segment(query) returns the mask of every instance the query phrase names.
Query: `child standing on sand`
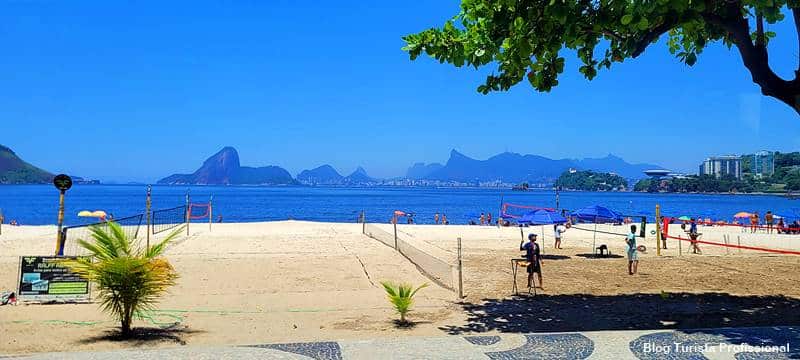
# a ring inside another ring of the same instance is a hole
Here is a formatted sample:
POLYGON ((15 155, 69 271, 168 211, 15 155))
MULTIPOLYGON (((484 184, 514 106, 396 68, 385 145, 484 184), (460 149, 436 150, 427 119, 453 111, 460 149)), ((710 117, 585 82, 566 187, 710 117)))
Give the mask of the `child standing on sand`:
POLYGON ((638 268, 638 257, 636 241, 636 225, 631 225, 630 229, 631 229, 630 233, 627 235, 626 240, 627 247, 628 267, 629 275, 633 275, 637 272, 638 268))

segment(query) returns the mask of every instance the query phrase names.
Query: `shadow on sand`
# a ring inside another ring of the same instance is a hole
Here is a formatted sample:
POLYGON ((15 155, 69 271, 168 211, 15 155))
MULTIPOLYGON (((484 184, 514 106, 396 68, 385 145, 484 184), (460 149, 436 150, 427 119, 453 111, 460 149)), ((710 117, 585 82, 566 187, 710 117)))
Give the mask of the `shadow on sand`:
POLYGON ((675 293, 671 294, 634 294, 601 296, 584 294, 519 296, 505 299, 484 299, 480 304, 468 303, 461 304, 467 315, 466 324, 458 326, 444 326, 439 328, 450 334, 477 333, 491 331, 521 333, 614 330, 688 329, 730 327, 781 326, 800 325, 800 299, 778 296, 738 296, 721 293, 675 293))
POLYGON ((617 259, 622 258, 625 256, 614 254, 609 254, 602 256, 598 254, 584 253, 586 254, 576 254, 576 256, 589 259, 617 259))
POLYGON ((142 327, 137 327, 132 329, 133 334, 124 338, 118 329, 106 331, 102 334, 80 340, 78 343, 83 345, 106 341, 124 343, 128 346, 137 346, 163 342, 175 343, 182 345, 187 345, 182 336, 193 334, 202 333, 205 331, 191 330, 185 327, 179 328, 174 327, 166 328, 142 327))

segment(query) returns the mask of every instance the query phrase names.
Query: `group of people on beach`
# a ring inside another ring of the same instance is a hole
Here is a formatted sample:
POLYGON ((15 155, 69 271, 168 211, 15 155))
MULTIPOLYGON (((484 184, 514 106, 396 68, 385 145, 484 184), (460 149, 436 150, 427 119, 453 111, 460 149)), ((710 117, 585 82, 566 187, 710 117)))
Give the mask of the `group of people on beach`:
POLYGON ((440 224, 445 225, 449 224, 449 221, 447 219, 447 215, 443 213, 441 215, 437 212, 434 216, 434 223, 436 224, 440 224))
MULTIPOLYGON (((531 232, 528 236, 528 242, 521 240, 519 248, 520 251, 525 251, 526 269, 528 274, 527 281, 528 288, 538 288, 543 290, 542 271, 542 264, 543 264, 540 245, 537 242, 538 235, 531 232), (534 279, 534 273, 538 282, 538 287, 534 279)), ((633 275, 637 273, 639 263, 638 252, 641 251, 637 245, 637 225, 630 225, 630 232, 625 236, 626 249, 626 253, 628 261, 628 274, 633 275)), ((554 224, 554 229, 556 236, 556 247, 560 249, 561 237, 562 232, 558 224, 554 224)), ((566 226, 563 230, 566 231, 566 226)))

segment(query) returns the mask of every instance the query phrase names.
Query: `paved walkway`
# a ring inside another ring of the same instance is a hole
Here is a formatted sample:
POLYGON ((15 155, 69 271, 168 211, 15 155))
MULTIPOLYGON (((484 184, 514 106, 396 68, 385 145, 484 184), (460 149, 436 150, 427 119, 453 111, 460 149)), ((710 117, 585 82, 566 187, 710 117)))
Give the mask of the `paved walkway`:
POLYGON ((609 331, 573 333, 477 335, 431 337, 422 338, 410 337, 388 339, 361 340, 220 347, 189 347, 149 350, 129 350, 98 352, 49 353, 20 357, 27 360, 42 359, 108 360, 131 359, 227 359, 236 358, 281 359, 541 359, 733 359, 741 360, 754 359, 787 359, 800 357, 800 327, 770 327, 766 328, 738 328, 664 331, 609 331))

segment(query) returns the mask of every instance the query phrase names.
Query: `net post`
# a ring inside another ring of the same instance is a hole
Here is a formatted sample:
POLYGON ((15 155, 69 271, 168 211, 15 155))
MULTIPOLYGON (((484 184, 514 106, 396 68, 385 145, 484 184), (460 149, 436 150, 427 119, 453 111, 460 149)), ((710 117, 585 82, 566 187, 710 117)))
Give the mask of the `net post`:
POLYGON ((3 211, 2 213, 2 208, 0 208, 0 235, 2 235, 2 227, 4 220, 3 211))
POLYGON ((680 234, 677 239, 678 243, 679 251, 679 256, 682 256, 682 244, 683 240, 681 240, 680 234))
POLYGON ((191 207, 189 189, 187 189, 186 196, 186 226, 187 234, 185 235, 189 236, 189 230, 191 214, 191 207))
POLYGON ((457 249, 458 261, 457 265, 458 277, 458 294, 459 300, 464 298, 463 287, 463 277, 462 254, 462 241, 461 237, 457 237, 457 249))
POLYGON ((729 245, 729 235, 725 234, 724 233, 723 238, 724 239, 726 246, 726 254, 729 255, 730 253, 730 248, 726 245, 729 245))
POLYGON ((738 250, 739 248, 739 253, 741 253, 742 252, 741 247, 741 242, 740 237, 741 236, 737 235, 737 243, 739 247, 738 250))
POLYGON ((209 201, 209 206, 208 204, 209 212, 209 231, 211 231, 212 222, 213 214, 213 195, 211 195, 209 201))
POLYGON ((62 232, 63 228, 64 210, 64 204, 65 190, 60 191, 59 199, 58 220, 57 241, 55 255, 58 256, 62 256, 63 254, 64 240, 62 232))
POLYGON ((659 221, 660 217, 660 205, 656 203, 655 208, 655 212, 656 234, 656 248, 657 256, 661 256, 661 249, 662 243, 661 245, 662 240, 661 237, 661 226, 659 221))
POLYGON ((149 249, 151 229, 151 185, 147 185, 146 200, 146 210, 145 214, 146 220, 146 249, 150 250, 149 249))
POLYGON ((361 214, 362 226, 362 234, 366 234, 365 228, 366 224, 365 211, 362 210, 361 214))
POLYGON ((397 221, 394 221, 393 227, 394 231, 394 248, 399 251, 398 249, 398 245, 397 226, 397 221))

